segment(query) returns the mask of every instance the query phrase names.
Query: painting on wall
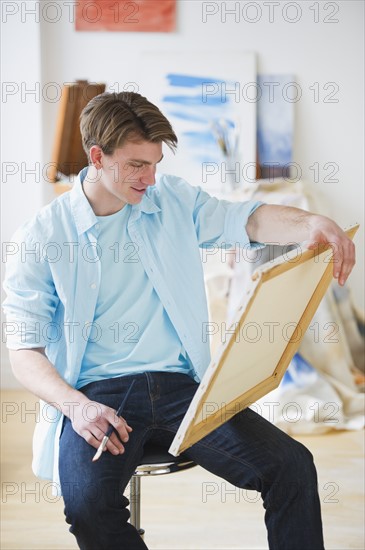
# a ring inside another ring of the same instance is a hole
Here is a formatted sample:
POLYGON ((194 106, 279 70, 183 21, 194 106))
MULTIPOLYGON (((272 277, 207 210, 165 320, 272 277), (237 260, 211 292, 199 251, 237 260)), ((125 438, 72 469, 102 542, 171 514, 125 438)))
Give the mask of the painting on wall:
POLYGON ((143 70, 138 81, 139 92, 157 105, 170 121, 179 139, 178 149, 175 155, 166 150, 161 168, 164 172, 181 176, 193 185, 199 185, 210 191, 230 191, 245 184, 254 182, 256 177, 256 101, 247 101, 247 94, 255 92, 251 88, 256 82, 256 61, 253 53, 187 53, 143 53, 143 70))
POLYGON ((257 136, 258 158, 258 177, 263 179, 282 178, 290 178, 290 163, 292 163, 293 153, 294 109, 296 89, 293 75, 272 74, 274 75, 258 75, 257 80, 260 95, 257 105, 257 136))
POLYGON ((101 0, 78 0, 75 5, 76 9, 75 23, 77 31, 110 31, 133 32, 174 32, 176 24, 176 0, 116 0, 111 1, 101 0))

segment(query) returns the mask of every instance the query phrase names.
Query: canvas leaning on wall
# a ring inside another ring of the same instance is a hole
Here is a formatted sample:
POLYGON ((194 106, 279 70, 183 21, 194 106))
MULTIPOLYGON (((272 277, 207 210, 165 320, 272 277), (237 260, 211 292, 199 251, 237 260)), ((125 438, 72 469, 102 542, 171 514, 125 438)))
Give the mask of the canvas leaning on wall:
POLYGON ((190 55, 180 52, 169 53, 163 52, 145 52, 141 58, 143 69, 138 79, 140 93, 158 106, 170 121, 179 139, 179 145, 175 156, 167 150, 161 166, 161 171, 182 177, 193 185, 198 185, 211 192, 231 191, 234 184, 238 187, 254 185, 256 178, 256 102, 244 101, 245 94, 252 93, 252 86, 256 86, 256 54, 249 52, 219 53, 211 54, 199 52, 190 55))

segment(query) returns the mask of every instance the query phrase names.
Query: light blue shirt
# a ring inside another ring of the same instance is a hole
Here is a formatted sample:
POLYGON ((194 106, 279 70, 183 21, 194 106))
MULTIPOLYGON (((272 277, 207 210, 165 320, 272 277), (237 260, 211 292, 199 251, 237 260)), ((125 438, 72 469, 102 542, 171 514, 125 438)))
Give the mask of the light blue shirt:
MULTIPOLYGON (((85 170, 80 173, 71 191, 62 195, 41 209, 37 215, 18 229, 7 249, 5 287, 7 297, 3 305, 7 320, 5 327, 8 348, 17 349, 45 347, 48 358, 63 378, 73 387, 77 385, 92 323, 94 319, 101 279, 101 265, 98 259, 98 242, 100 235, 100 224, 83 192, 81 180, 86 174, 85 170)), ((209 342, 202 338, 202 328, 208 319, 203 272, 199 247, 262 246, 250 241, 245 229, 249 215, 262 203, 254 201, 232 203, 216 199, 198 187, 194 187, 178 177, 158 175, 154 186, 149 187, 140 204, 132 206, 127 224, 128 234, 132 242, 136 244, 141 264, 160 300, 191 362, 194 378, 199 382, 210 362, 209 342)), ((33 440, 33 471, 37 476, 58 481, 58 443, 63 417, 56 408, 41 401, 41 409, 33 440)))
POLYGON ((80 374, 76 387, 80 388, 88 383, 98 380, 148 371, 164 371, 191 374, 191 366, 181 342, 172 323, 140 261, 138 247, 129 236, 127 226, 132 207, 127 204, 123 209, 109 216, 97 216, 100 229, 98 242, 99 258, 101 266, 101 280, 94 318, 82 363, 80 374))

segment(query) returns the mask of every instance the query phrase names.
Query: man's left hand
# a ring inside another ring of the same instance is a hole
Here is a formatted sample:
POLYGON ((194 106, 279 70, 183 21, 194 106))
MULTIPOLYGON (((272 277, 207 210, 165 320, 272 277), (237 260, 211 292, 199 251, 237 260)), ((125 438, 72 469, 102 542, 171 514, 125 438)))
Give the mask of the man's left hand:
POLYGON ((338 281, 341 286, 344 285, 355 264, 355 247, 353 242, 337 224, 328 218, 321 216, 313 216, 313 220, 309 237, 305 244, 308 249, 315 249, 320 244, 326 244, 330 245, 333 251, 333 275, 338 281))

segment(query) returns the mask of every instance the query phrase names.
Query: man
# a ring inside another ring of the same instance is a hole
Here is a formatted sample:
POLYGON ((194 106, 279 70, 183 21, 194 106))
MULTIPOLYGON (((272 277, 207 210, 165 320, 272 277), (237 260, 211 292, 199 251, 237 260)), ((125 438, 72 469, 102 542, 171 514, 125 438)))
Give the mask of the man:
MULTIPOLYGON (((234 203, 219 200, 173 176, 155 176, 157 164, 162 160, 162 143, 174 148, 178 142, 169 122, 156 107, 135 92, 115 94, 105 93, 91 100, 81 115, 81 134, 90 165, 81 172, 71 192, 65 194, 42 209, 38 215, 19 229, 14 238, 19 253, 13 254, 7 264, 5 311, 7 315, 8 345, 14 374, 27 388, 41 398, 43 406, 34 441, 33 471, 41 477, 59 479, 65 503, 65 517, 82 550, 146 549, 145 544, 128 521, 127 499, 122 494, 141 456, 144 443, 150 440, 169 447, 209 361, 208 344, 201 341, 201 327, 208 319, 199 246, 238 242, 242 246, 260 246, 266 242, 307 242, 308 248, 330 242, 334 249, 334 275, 343 285, 354 264, 354 245, 332 220, 294 208, 266 205, 258 202, 234 203), (92 463, 92 458, 111 424, 115 429, 100 460, 92 463), (135 384, 121 419, 114 414, 133 380, 135 384)), ((248 408, 189 449, 186 454, 195 462, 241 488, 257 490, 262 494, 270 549, 323 549, 321 518, 315 469, 310 452, 248 408)))

